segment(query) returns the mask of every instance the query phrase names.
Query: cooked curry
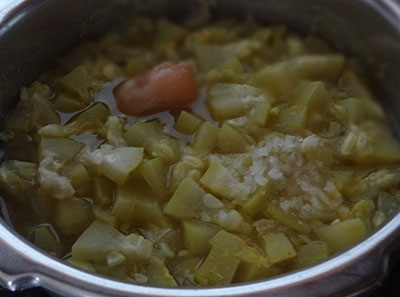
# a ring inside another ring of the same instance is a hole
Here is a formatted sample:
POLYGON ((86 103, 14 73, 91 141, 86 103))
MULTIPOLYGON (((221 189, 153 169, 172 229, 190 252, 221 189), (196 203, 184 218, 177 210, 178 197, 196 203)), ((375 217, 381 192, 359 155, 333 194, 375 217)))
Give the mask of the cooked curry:
POLYGON ((355 64, 314 36, 299 36, 282 27, 265 27, 252 22, 219 21, 202 28, 188 29, 164 19, 154 20, 142 18, 124 33, 108 35, 99 41, 87 42, 56 62, 56 66, 27 88, 22 89, 19 103, 5 121, 1 134, 4 156, 0 168, 0 185, 14 228, 41 249, 82 269, 130 282, 150 286, 183 287, 224 285, 263 279, 315 264, 359 242, 397 210, 400 194, 400 145, 390 132, 385 113, 356 73, 355 64))

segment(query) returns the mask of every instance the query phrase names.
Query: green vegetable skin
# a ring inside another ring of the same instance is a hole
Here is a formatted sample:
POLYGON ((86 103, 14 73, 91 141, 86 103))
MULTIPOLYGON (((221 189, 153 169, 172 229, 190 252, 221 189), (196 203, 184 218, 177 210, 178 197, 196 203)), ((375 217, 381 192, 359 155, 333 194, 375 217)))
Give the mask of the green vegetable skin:
POLYGON ((384 112, 345 57, 332 51, 324 42, 312 36, 303 37, 290 33, 283 27, 261 27, 251 21, 221 21, 202 28, 188 29, 164 19, 156 20, 138 18, 128 31, 85 44, 58 61, 58 65, 30 87, 21 90, 21 100, 5 122, 1 138, 4 145, 4 160, 0 165, 0 190, 11 210, 22 211, 27 220, 41 224, 16 223, 19 233, 32 234, 31 241, 40 248, 61 258, 71 252, 67 262, 81 269, 141 285, 167 287, 220 286, 263 279, 316 264, 356 244, 399 209, 400 145, 390 132, 384 112), (194 106, 185 106, 184 110, 171 110, 171 120, 166 126, 162 113, 151 120, 143 118, 124 118, 93 95, 107 81, 139 74, 164 61, 192 62, 200 99, 194 106))

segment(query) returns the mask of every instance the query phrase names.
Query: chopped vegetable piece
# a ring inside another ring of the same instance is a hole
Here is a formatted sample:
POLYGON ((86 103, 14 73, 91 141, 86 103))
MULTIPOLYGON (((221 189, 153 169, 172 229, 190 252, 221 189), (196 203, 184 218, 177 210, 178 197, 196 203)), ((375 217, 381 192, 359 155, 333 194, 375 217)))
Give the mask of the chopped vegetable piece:
POLYGON ((357 124, 363 121, 374 120, 384 120, 384 113, 381 107, 377 103, 372 101, 368 101, 365 99, 348 98, 338 102, 339 106, 341 106, 345 110, 347 117, 346 117, 348 122, 357 124))
POLYGON ((195 220, 184 220, 182 224, 183 237, 185 244, 191 255, 204 255, 210 250, 211 246, 208 241, 212 237, 218 232, 219 228, 215 225, 195 220))
POLYGON ((264 244, 264 249, 267 256, 271 264, 275 265, 289 260, 294 258, 297 254, 288 238, 282 233, 268 233, 263 236, 264 244))
POLYGON ((266 267, 262 265, 258 264, 241 261, 241 262, 235 274, 233 282, 235 283, 242 282, 248 282, 258 280, 264 278, 271 277, 283 273, 284 269, 276 266, 266 267))
POLYGON ((327 243, 323 241, 313 241, 305 245, 300 246, 297 251, 298 255, 296 259, 297 265, 300 267, 310 266, 320 262, 325 259, 328 258, 329 254, 329 249, 327 243))
POLYGON ((102 103, 96 103, 89 108, 82 112, 74 116, 67 124, 63 126, 54 124, 48 125, 44 127, 39 130, 39 134, 42 136, 51 137, 68 137, 74 135, 78 135, 83 133, 87 131, 96 132, 102 128, 110 113, 108 107, 102 103))
POLYGON ((15 199, 20 199, 24 202, 31 198, 35 197, 35 189, 36 181, 38 174, 38 168, 36 164, 28 162, 23 162, 15 160, 7 160, 2 162, 0 166, 0 188, 5 191, 15 199))
POLYGON ((148 280, 147 283, 149 285, 165 287, 178 287, 178 285, 175 280, 170 273, 168 269, 165 265, 162 260, 156 257, 152 257, 147 265, 145 269, 146 271, 146 275, 148 280))
POLYGON ((174 217, 183 219, 198 218, 200 217, 201 210, 204 208, 203 202, 203 198, 206 194, 202 188, 194 182, 192 178, 188 177, 182 181, 169 201, 165 208, 166 215, 167 214, 174 217))
POLYGON ((134 124, 125 132, 124 137, 129 145, 131 145, 144 148, 146 154, 150 155, 154 157, 160 157, 164 159, 167 164, 173 163, 179 158, 180 152, 179 142, 177 140, 170 137, 163 132, 163 127, 159 123, 153 122, 138 122, 134 124))
POLYGON ((224 285, 230 284, 232 280, 236 270, 240 262, 239 258, 233 256, 218 248, 212 248, 210 252, 204 261, 198 269, 195 274, 195 278, 198 283, 203 286, 207 286, 224 285))
POLYGON ((314 80, 333 80, 337 79, 340 75, 343 69, 345 62, 345 58, 341 55, 306 55, 297 58, 292 61, 292 66, 297 73, 304 78, 314 80))
POLYGON ((300 132, 306 127, 308 111, 307 107, 298 105, 293 105, 291 106, 280 109, 276 125, 279 129, 286 133, 296 133, 300 132))
POLYGON ((263 186, 262 186, 255 191, 244 203, 242 206, 245 211, 248 215, 253 216, 262 209, 262 206, 267 203, 270 198, 271 184, 272 183, 268 182, 263 186))
POLYGON ((238 236, 228 232, 221 230, 212 237, 209 242, 213 248, 219 249, 225 253, 238 258, 244 261, 269 267, 270 265, 267 259, 262 256, 256 248, 248 246, 243 239, 238 236))
POLYGON ((77 96, 78 100, 88 103, 90 102, 89 89, 91 86, 89 75, 85 67, 79 66, 58 81, 56 85, 61 89, 72 94, 73 95, 77 96))
POLYGON ((302 234, 309 234, 312 230, 309 224, 308 224, 304 222, 298 218, 292 215, 285 213, 280 207, 275 205, 271 203, 268 206, 265 210, 264 213, 268 216, 274 219, 284 225, 302 234))
POLYGON ((275 64, 269 65, 255 73, 251 81, 251 84, 263 89, 265 89, 275 95, 277 99, 282 99, 286 100, 289 99, 299 82, 299 78, 298 77, 291 67, 289 62, 280 62, 275 64))
POLYGON ((192 135, 198 128, 201 124, 202 120, 190 113, 183 110, 180 114, 178 119, 175 125, 175 129, 181 133, 187 135, 192 135))
POLYGON ((180 63, 176 64, 171 62, 167 62, 159 65, 148 71, 125 82, 116 89, 115 94, 116 99, 119 110, 124 113, 135 116, 143 116, 153 114, 158 112, 182 108, 193 102, 197 96, 197 89, 193 70, 191 65, 187 63, 180 63))
POLYGON ((41 249, 55 256, 59 256, 61 251, 60 243, 58 238, 55 232, 50 226, 46 225, 40 225, 35 228, 33 232, 33 238, 34 244, 40 248, 41 249))
POLYGON ((238 199, 245 199, 250 193, 250 189, 246 185, 241 183, 235 179, 231 172, 218 161, 213 161, 209 167, 200 180, 201 184, 206 188, 215 194, 227 199, 231 200, 238 199))
POLYGON ((49 124, 60 124, 60 117, 53 108, 49 99, 51 95, 51 91, 47 88, 47 90, 37 90, 37 83, 34 83, 30 90, 23 88, 21 92, 21 101, 19 101, 14 112, 8 117, 4 124, 4 130, 7 131, 17 132, 29 134, 36 131, 39 128, 49 124))
POLYGON ((235 118, 246 114, 255 104, 267 102, 269 99, 262 90, 245 84, 237 84, 219 83, 211 87, 209 103, 212 114, 217 120, 235 118))
POLYGON ((113 148, 108 145, 102 145, 100 148, 92 152, 86 151, 80 155, 80 161, 84 163, 85 165, 93 167, 99 174, 103 174, 111 180, 119 185, 123 185, 126 181, 131 173, 139 166, 142 161, 143 155, 143 148, 131 147, 125 147, 113 148))
POLYGON ((106 263, 109 254, 114 251, 120 252, 130 260, 140 263, 149 259, 151 255, 153 247, 151 242, 143 238, 142 236, 132 233, 126 236, 121 233, 111 226, 97 221, 94 221, 77 240, 72 247, 72 259, 91 261, 98 263, 106 263))
POLYGON ((212 151, 215 147, 217 143, 219 132, 219 128, 212 124, 206 121, 206 122, 202 123, 198 129, 195 135, 192 146, 193 151, 196 155, 207 154, 211 153, 212 151))
POLYGON ((93 180, 93 197, 96 203, 102 206, 108 205, 112 202, 114 191, 114 185, 112 181, 107 178, 103 176, 95 176, 93 180))
POLYGON ((52 156, 55 160, 59 160, 63 162, 73 161, 77 155, 82 149, 84 146, 84 144, 73 140, 68 138, 52 138, 42 137, 40 143, 39 148, 39 152, 40 160, 44 159, 47 156, 52 156))
POLYGON ((90 224, 93 220, 93 214, 92 209, 89 203, 81 199, 75 198, 74 197, 56 201, 54 206, 53 213, 53 217, 57 227, 60 229, 61 233, 68 236, 71 235, 75 235, 79 234, 85 230, 90 224))
POLYGON ((156 194, 159 198, 164 199, 166 198, 166 168, 165 163, 161 157, 153 159, 142 164, 139 171, 142 176, 150 186, 154 194, 156 194))
POLYGON ((341 222, 332 224, 327 226, 322 226, 315 230, 316 234, 320 239, 328 242, 330 248, 334 251, 340 251, 345 249, 356 243, 366 236, 366 229, 363 221, 359 218, 351 218, 353 219, 348 219, 341 222))
POLYGON ((243 153, 247 151, 249 147, 247 142, 240 132, 239 132, 234 128, 227 124, 223 124, 222 128, 220 129, 217 143, 217 147, 221 152, 226 153, 243 153))
POLYGON ((92 179, 83 164, 78 162, 71 162, 64 165, 61 170, 61 174, 67 177, 70 183, 75 190, 75 194, 79 197, 87 197, 91 195, 91 187, 92 187, 91 183, 92 179))

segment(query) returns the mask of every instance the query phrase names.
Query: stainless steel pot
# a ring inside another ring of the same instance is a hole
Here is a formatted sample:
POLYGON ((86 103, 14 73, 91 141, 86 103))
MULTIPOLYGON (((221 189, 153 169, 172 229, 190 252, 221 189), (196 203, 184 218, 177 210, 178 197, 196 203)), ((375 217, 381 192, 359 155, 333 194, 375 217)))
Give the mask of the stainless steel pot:
MULTIPOLYGON (((369 79, 390 117, 395 133, 400 131, 400 2, 387 0, 355 0, 351 1, 311 0, 212 0, 208 1, 150 0, 86 0, 1 0, 0 5, 0 118, 3 119, 15 102, 15 97, 21 86, 29 83, 41 72, 46 69, 54 58, 83 39, 95 37, 108 30, 116 29, 135 14, 167 15, 179 19, 209 6, 213 14, 240 18, 249 13, 261 22, 283 23, 300 32, 311 31, 325 38, 338 48, 360 59, 369 79)), ((354 247, 316 266, 264 281, 227 287, 200 289, 176 289, 154 288, 123 283, 86 273, 66 265, 60 261, 39 251, 18 235, 2 220, 0 226, 0 284, 12 290, 41 286, 55 293, 70 296, 221 296, 350 296, 369 289, 387 273, 390 254, 400 243, 400 214, 397 214, 372 235, 354 247)))

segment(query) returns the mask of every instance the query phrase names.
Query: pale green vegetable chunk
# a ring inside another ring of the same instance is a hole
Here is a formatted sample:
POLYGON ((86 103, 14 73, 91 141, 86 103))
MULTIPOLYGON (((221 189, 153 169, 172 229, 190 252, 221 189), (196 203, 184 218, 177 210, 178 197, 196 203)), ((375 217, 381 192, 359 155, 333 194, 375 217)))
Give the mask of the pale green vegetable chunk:
POLYGON ((261 255, 259 251, 255 248, 248 245, 246 243, 242 238, 238 236, 223 230, 221 230, 212 237, 209 241, 213 249, 219 249, 232 257, 237 257, 242 260, 248 262, 262 265, 268 268, 270 265, 267 259, 261 255))
POLYGON ((39 149, 39 156, 40 160, 44 159, 47 156, 52 156, 54 159, 66 162, 74 160, 77 155, 82 149, 84 146, 84 144, 73 140, 68 138, 52 138, 42 137, 40 142, 39 149))
POLYGON ((243 153, 248 151, 249 147, 247 142, 241 133, 231 126, 225 123, 220 130, 217 143, 217 149, 224 153, 243 153))
POLYGON ((61 96, 57 96, 55 99, 55 107, 59 110, 65 112, 70 112, 78 110, 87 105, 91 102, 90 90, 92 86, 91 78, 90 78, 86 68, 83 66, 79 66, 73 70, 68 74, 56 82, 56 87, 61 90, 61 96), (74 104, 74 100, 78 102, 74 104))
POLYGON ((220 83, 213 85, 210 89, 210 96, 209 103, 211 112, 214 118, 219 120, 224 119, 229 119, 245 115, 253 106, 259 103, 264 103, 270 100, 263 91, 250 85, 242 84, 220 83))
POLYGON ((94 219, 100 222, 113 226, 115 225, 116 221, 115 217, 112 214, 111 209, 107 208, 102 208, 102 207, 98 205, 94 205, 93 207, 94 219))
POLYGON ((60 252, 60 243, 58 238, 54 231, 52 230, 50 226, 46 225, 41 225, 37 227, 36 227, 33 232, 33 238, 34 244, 43 250, 55 256, 59 256, 60 252))
POLYGON ((142 176, 146 181, 151 188, 154 194, 156 194, 158 198, 165 199, 166 197, 166 165, 164 161, 161 157, 156 158, 143 163, 140 168, 139 171, 142 176))
POLYGON ((203 203, 203 198, 206 194, 204 190, 195 182, 189 177, 183 180, 180 184, 167 204, 165 208, 165 213, 171 216, 182 219, 199 218, 201 211, 205 207, 203 203))
POLYGON ((74 266, 83 270, 85 270, 94 273, 96 272, 96 270, 92 264, 88 261, 72 259, 74 258, 71 257, 67 259, 66 262, 74 266))
POLYGON ((293 106, 286 107, 279 110, 279 114, 277 119, 276 126, 281 130, 286 133, 295 133, 300 131, 306 127, 308 114, 308 108, 304 106, 298 105, 291 105, 293 106))
POLYGON ((243 68, 237 56, 232 53, 230 53, 223 47, 218 45, 208 44, 197 44, 194 49, 195 54, 197 63, 201 69, 205 72, 205 80, 208 82, 228 81, 231 82, 240 81, 240 76, 243 72, 243 68))
POLYGON ((193 140, 192 147, 194 154, 199 155, 206 154, 210 154, 216 146, 219 134, 219 128, 212 124, 206 121, 200 125, 197 131, 193 140))
POLYGON ((275 205, 271 203, 268 206, 265 210, 264 213, 269 217, 288 227, 293 230, 302 234, 309 234, 312 230, 310 225, 304 222, 298 218, 290 214, 285 213, 280 207, 275 205))
POLYGON ((124 137, 128 144, 133 146, 144 147, 145 153, 154 157, 161 157, 169 164, 176 162, 180 155, 180 150, 179 141, 172 138, 163 132, 163 127, 159 123, 153 122, 138 122, 134 124, 125 132, 124 137))
POLYGON ((269 183, 268 181, 265 185, 260 187, 246 200, 242 206, 244 210, 248 215, 253 216, 262 209, 263 205, 265 205, 268 201, 270 197, 271 185, 270 181, 269 183))
POLYGON ((239 199, 245 199, 250 193, 250 189, 246 185, 241 183, 235 179, 231 172, 218 161, 213 161, 209 167, 200 180, 201 184, 210 191, 215 194, 222 197, 230 200, 239 199))
POLYGON ((201 125, 202 121, 201 119, 190 113, 182 110, 175 125, 175 129, 181 133, 186 135, 190 135, 194 134, 200 125, 201 125))
POLYGON ((321 112, 328 104, 332 102, 332 99, 325 86, 323 82, 319 81, 315 81, 313 82, 304 82, 301 86, 300 90, 295 103, 298 105, 306 106, 311 110, 321 112))
POLYGON ((100 131, 107 119, 110 114, 108 107, 102 103, 95 103, 89 108, 71 118, 66 125, 58 125, 54 124, 48 125, 44 127, 39 130, 39 134, 42 136, 51 137, 69 137, 69 136, 81 134, 87 131, 96 132, 100 131))
POLYGON ((97 173, 104 175, 117 184, 122 185, 125 183, 129 176, 141 164, 143 157, 143 148, 137 147, 123 147, 113 148, 108 145, 102 145, 100 148, 92 152, 86 151, 80 155, 80 161, 84 163, 87 166, 94 168, 97 173))
POLYGON ((275 265, 289 260, 294 258, 297 254, 288 238, 282 233, 268 233, 263 236, 264 246, 264 250, 271 264, 275 265))
POLYGON ((342 74, 339 81, 345 88, 351 97, 362 99, 365 99, 369 101, 374 103, 375 101, 370 91, 363 83, 353 71, 349 70, 345 70, 342 74))
POLYGON ((385 115, 381 107, 376 102, 365 99, 348 98, 338 102, 338 105, 342 107, 346 113, 346 119, 348 123, 352 123, 357 124, 364 121, 373 120, 379 121, 384 119, 385 115))
POLYGON ((186 248, 188 249, 191 255, 204 255, 210 250, 211 246, 208 241, 212 237, 219 231, 218 227, 212 224, 207 223, 195 220, 184 220, 182 224, 183 236, 186 248))
POLYGON ((58 94, 54 101, 54 106, 56 110, 67 113, 70 113, 78 111, 86 107, 87 105, 85 102, 77 100, 75 96, 71 94, 65 93, 61 93, 59 94, 58 94))
POLYGON ((275 266, 268 267, 258 264, 241 261, 241 262, 235 274, 233 281, 234 283, 243 282, 248 282, 262 279, 263 278, 271 277, 280 274, 284 272, 283 268, 275 266))
POLYGON ((5 191, 13 197, 22 200, 24 203, 35 196, 35 187, 36 181, 38 174, 38 168, 36 164, 28 162, 24 162, 15 160, 7 160, 2 162, 0 166, 0 188, 5 191))
POLYGON ((291 67, 289 62, 279 62, 265 67, 255 73, 251 80, 251 84, 263 89, 265 89, 269 91, 278 98, 287 100, 292 95, 293 91, 299 83, 299 78, 296 74, 291 67))
POLYGON ((23 133, 30 133, 34 132, 39 128, 49 124, 58 124, 60 121, 60 117, 53 108, 49 99, 51 95, 51 92, 49 88, 39 83, 34 83, 30 89, 22 89, 21 94, 21 98, 16 107, 14 112, 10 114, 4 124, 4 130, 23 133), (44 90, 37 90, 39 89, 46 89, 44 90))
POLYGON ((133 223, 145 226, 150 225, 155 225, 164 228, 170 227, 169 219, 164 215, 159 201, 151 193, 150 189, 144 181, 135 177, 134 179, 130 179, 125 185, 117 187, 116 198, 112 209, 112 213, 119 221, 124 222, 133 223))
POLYGON ((240 262, 239 258, 233 256, 218 248, 212 248, 210 252, 204 261, 195 273, 195 278, 198 283, 203 286, 207 286, 226 285, 230 284, 232 280, 236 270, 240 262))
POLYGON ((291 64, 293 68, 301 77, 312 80, 333 80, 337 79, 340 75, 344 67, 345 63, 345 58, 341 55, 335 54, 337 55, 305 55, 297 58, 291 61, 291 64))
POLYGON ((95 176, 93 179, 93 197, 96 203, 102 206, 108 205, 112 202, 114 191, 114 183, 109 179, 103 176, 95 176))
POLYGON ((247 116, 249 120, 253 121, 253 122, 262 127, 265 127, 270 117, 271 105, 269 102, 265 102, 261 103, 258 103, 254 105, 254 106, 249 112, 247 116))
POLYGON ((127 185, 123 185, 125 186, 117 186, 115 196, 115 201, 112 208, 112 214, 118 221, 125 222, 131 222, 133 217, 133 214, 135 206, 135 201, 133 200, 131 188, 127 185))
POLYGON ((336 252, 340 251, 349 247, 355 244, 359 241, 366 236, 366 230, 365 226, 363 222, 360 218, 351 218, 353 219, 348 219, 341 222, 325 226, 320 227, 314 231, 320 239, 328 242, 330 249, 336 252))
POLYGON ((68 236, 71 235, 75 235, 79 234, 85 230, 90 224, 93 220, 93 212, 90 204, 84 200, 72 197, 73 198, 69 198, 61 200, 57 200, 54 205, 53 212, 53 218, 57 226, 61 233, 68 236))
POLYGON ((313 241, 305 245, 300 246, 297 251, 298 255, 296 259, 296 264, 300 267, 310 266, 318 263, 327 258, 328 258, 329 254, 329 249, 327 243, 323 241, 313 241))
POLYGON ((149 262, 146 266, 145 268, 146 274, 148 280, 146 284, 159 287, 178 287, 178 285, 163 261, 160 259, 156 257, 152 257, 149 262))
POLYGON ((130 260, 137 262, 142 262, 148 260, 150 257, 152 252, 153 246, 151 242, 139 235, 132 233, 128 235, 124 235, 111 226, 97 221, 94 221, 77 240, 72 247, 72 255, 73 259, 91 261, 98 263, 106 263, 108 255, 112 252, 116 251, 120 252, 130 260))
POLYGON ((66 164, 61 168, 61 174, 67 177, 70 183, 75 190, 75 194, 79 197, 87 197, 91 195, 91 191, 92 185, 91 186, 92 179, 85 167, 82 163, 76 162, 75 161, 66 164))

